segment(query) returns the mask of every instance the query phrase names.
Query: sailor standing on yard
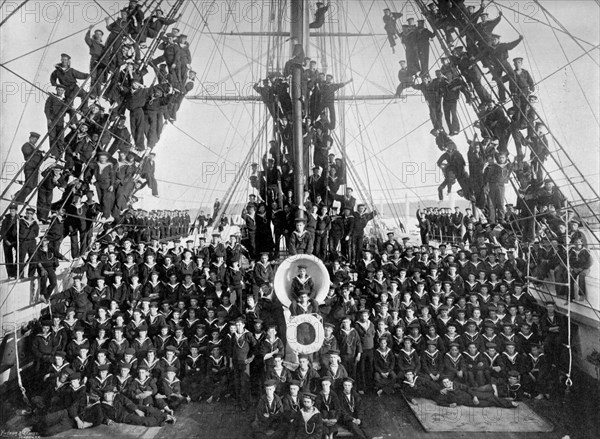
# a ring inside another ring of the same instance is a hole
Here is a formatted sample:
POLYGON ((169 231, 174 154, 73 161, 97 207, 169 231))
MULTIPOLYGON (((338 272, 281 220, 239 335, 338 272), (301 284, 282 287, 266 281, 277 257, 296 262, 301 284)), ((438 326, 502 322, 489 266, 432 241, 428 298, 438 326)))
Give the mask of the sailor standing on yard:
POLYGON ((333 75, 327 74, 325 83, 321 87, 321 96, 320 109, 319 113, 326 109, 328 110, 329 114, 329 119, 330 123, 329 126, 331 130, 334 130, 336 126, 335 97, 335 92, 347 85, 351 83, 354 79, 351 79, 345 82, 337 83, 333 83, 333 75))

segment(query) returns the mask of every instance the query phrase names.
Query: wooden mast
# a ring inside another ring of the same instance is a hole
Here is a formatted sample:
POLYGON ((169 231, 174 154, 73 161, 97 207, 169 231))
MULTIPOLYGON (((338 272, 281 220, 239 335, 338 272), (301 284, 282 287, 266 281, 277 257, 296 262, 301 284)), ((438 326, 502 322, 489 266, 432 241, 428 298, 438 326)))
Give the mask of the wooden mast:
MULTIPOLYGON (((293 106, 293 131, 294 185, 295 203, 298 207, 303 206, 305 174, 304 161, 303 133, 302 128, 303 121, 302 112, 303 108, 301 83, 303 70, 302 64, 303 60, 295 60, 292 66, 292 82, 291 91, 293 106)), ((308 7, 307 2, 300 0, 291 0, 290 4, 291 10, 291 28, 290 32, 291 42, 291 54, 297 54, 297 45, 301 45, 303 49, 307 49, 309 36, 308 7)))

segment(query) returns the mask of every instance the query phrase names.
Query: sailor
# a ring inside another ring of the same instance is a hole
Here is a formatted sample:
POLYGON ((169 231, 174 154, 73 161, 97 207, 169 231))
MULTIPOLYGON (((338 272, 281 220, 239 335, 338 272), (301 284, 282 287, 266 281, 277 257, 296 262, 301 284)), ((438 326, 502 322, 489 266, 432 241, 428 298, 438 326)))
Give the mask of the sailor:
POLYGON ((472 62, 470 55, 465 51, 463 46, 456 46, 452 51, 453 55, 451 59, 453 64, 457 67, 464 78, 474 89, 481 102, 486 103, 492 100, 488 91, 483 86, 481 81, 482 75, 480 67, 472 62))
POLYGON ((392 53, 395 53, 396 39, 401 35, 397 27, 396 21, 404 14, 395 12, 393 14, 390 9, 387 8, 383 10, 384 14, 383 18, 384 24, 384 29, 387 33, 389 44, 392 49, 392 53))
POLYGON ((323 420, 320 411, 315 407, 315 403, 317 396, 312 393, 308 392, 302 394, 302 406, 298 413, 297 413, 293 423, 296 432, 294 437, 300 439, 321 439, 323 432, 323 420))
POLYGON ((323 260, 328 256, 329 231, 331 230, 331 218, 328 214, 328 206, 324 204, 319 207, 319 212, 316 219, 315 236, 314 255, 323 260))
POLYGON ((78 80, 86 80, 90 75, 79 71, 71 67, 71 56, 65 53, 61 54, 61 62, 55 65, 55 69, 50 76, 51 85, 55 87, 59 84, 65 85, 65 98, 68 105, 75 107, 74 100, 77 97, 81 98, 81 111, 86 113, 88 108, 86 92, 78 85, 78 80))
POLYGON ((437 132, 439 130, 443 128, 442 123, 442 97, 441 92, 442 88, 441 75, 441 70, 436 70, 436 82, 432 81, 430 75, 426 72, 422 77, 422 82, 413 84, 412 87, 421 91, 429 107, 429 115, 433 126, 433 130, 437 132))
POLYGON ((498 15, 494 20, 489 20, 489 14, 486 12, 482 12, 480 15, 481 21, 475 25, 475 37, 478 41, 479 49, 485 47, 485 45, 490 43, 493 37, 492 33, 494 29, 499 23, 501 20, 503 15, 502 11, 499 11, 498 15))
POLYGON ((252 334, 245 329, 245 321, 242 317, 238 317, 235 322, 235 329, 231 341, 231 350, 230 365, 233 370, 235 395, 239 405, 243 411, 248 409, 250 402, 250 363, 254 360, 256 344, 256 340, 252 334))
POLYGON ((140 407, 145 407, 154 406, 154 397, 158 392, 156 380, 150 376, 149 367, 142 363, 137 369, 138 377, 132 381, 129 391, 129 394, 134 402, 140 407))
POLYGON ((35 370, 42 378, 48 371, 52 364, 55 355, 56 347, 53 342, 51 335, 51 330, 52 322, 49 320, 42 320, 41 325, 41 331, 34 337, 32 345, 32 350, 35 360, 35 370))
POLYGON ((461 93, 464 95, 467 103, 471 103, 471 95, 466 85, 459 76, 454 74, 454 70, 451 69, 446 72, 446 80, 442 89, 444 115, 448 128, 450 137, 459 134, 460 129, 460 125, 457 112, 458 101, 461 93))
POLYGON ((105 423, 110 426, 115 423, 144 426, 147 427, 157 427, 161 426, 165 423, 175 423, 176 418, 154 407, 140 407, 135 404, 124 394, 115 387, 111 389, 107 387, 102 396, 101 407, 105 423))
POLYGON ((50 247, 48 238, 46 235, 41 238, 40 246, 33 255, 31 264, 33 264, 37 269, 38 274, 40 278, 40 293, 47 302, 57 285, 56 270, 58 266, 58 260, 59 256, 55 253, 55 250, 50 247))
POLYGON ((500 35, 492 34, 491 43, 485 53, 485 55, 491 64, 491 73, 498 87, 498 96, 500 101, 503 102, 506 100, 506 90, 504 84, 507 80, 514 83, 515 73, 509 61, 509 51, 515 48, 523 39, 522 35, 517 39, 509 43, 501 43, 500 40, 501 39, 500 35))
POLYGON ((188 78, 188 72, 191 68, 191 63, 192 57, 191 55, 189 42, 187 42, 187 35, 181 34, 178 39, 179 51, 179 63, 177 67, 177 76, 179 79, 179 84, 185 85, 186 81, 188 78))
POLYGON ((378 343, 378 348, 375 352, 374 359, 374 374, 375 386, 377 390, 377 395, 380 396, 384 393, 389 394, 394 393, 394 389, 396 385, 397 377, 395 371, 395 358, 394 354, 388 345, 389 341, 389 337, 380 337, 378 343))
POLYGON ((477 11, 475 5, 470 5, 467 7, 466 16, 468 23, 463 31, 465 35, 467 42, 467 48, 470 53, 476 54, 478 50, 477 43, 481 37, 478 33, 476 27, 478 22, 481 15, 485 13, 485 6, 483 2, 482 2, 479 9, 477 11))
POLYGON ((246 228, 247 236, 245 246, 247 248, 251 258, 254 259, 256 256, 256 233, 257 229, 256 210, 256 205, 252 204, 248 204, 245 210, 242 214, 242 218, 244 219, 246 228))
POLYGON ((509 88, 516 110, 514 117, 517 129, 528 128, 527 123, 528 125, 527 115, 529 107, 529 97, 535 90, 535 83, 530 73, 526 70, 522 68, 523 62, 523 57, 517 57, 513 59, 514 69, 514 75, 509 84, 509 88))
POLYGON ((161 42, 157 49, 164 51, 162 55, 150 61, 152 65, 157 66, 164 62, 166 63, 169 72, 173 77, 179 78, 178 73, 178 69, 181 64, 181 58, 182 56, 180 47, 176 40, 176 36, 172 33, 168 33, 166 36, 166 41, 161 42))
POLYGON ((62 157, 64 150, 64 132, 65 126, 64 121, 64 117, 69 107, 67 104, 65 97, 65 93, 66 87, 59 83, 56 87, 56 94, 49 94, 45 104, 44 112, 47 120, 48 134, 50 145, 50 154, 57 159, 62 157))
POLYGON ((127 209, 128 204, 135 187, 134 177, 137 175, 137 166, 135 162, 136 155, 132 152, 126 153, 128 154, 122 153, 118 154, 120 159, 117 163, 115 171, 115 181, 114 186, 115 198, 115 202, 112 214, 113 217, 118 220, 120 219, 121 212, 127 209))
POLYGON ((398 61, 400 65, 400 69, 398 72, 398 79, 400 83, 397 88, 396 93, 396 97, 402 97, 403 90, 413 85, 414 79, 409 73, 407 67, 405 60, 398 61))
POLYGON ((368 309, 359 310, 359 317, 354 326, 360 338, 360 342, 362 349, 362 351, 358 365, 358 374, 357 378, 359 391, 360 394, 364 394, 364 392, 370 388, 371 383, 370 383, 374 370, 374 358, 376 357, 375 348, 375 327, 369 319, 370 313, 368 309))
POLYGON ((144 23, 144 12, 138 0, 129 0, 129 4, 123 9, 127 14, 129 26, 129 32, 128 32, 131 37, 136 38, 141 31, 144 23))
POLYGON ((505 209, 505 187, 508 182, 513 171, 513 164, 507 160, 507 152, 503 151, 499 151, 496 157, 496 161, 487 167, 484 172, 484 191, 487 195, 489 204, 489 221, 493 223, 503 221, 505 209))
MULTIPOLYGON (((342 319, 338 340, 340 348, 340 351, 337 356, 341 359, 342 364, 348 375, 352 377, 356 377, 356 369, 361 360, 363 347, 361 342, 361 338, 357 330, 351 326, 352 321, 349 315, 345 315, 342 319)), ((336 382, 336 389, 339 388, 339 382, 336 382)), ((333 357, 332 352, 330 352, 330 356, 333 357)))
POLYGON ((340 424, 350 431, 356 438, 367 439, 368 437, 365 430, 364 423, 364 414, 362 400, 359 394, 353 389, 354 380, 349 377, 344 379, 342 384, 343 390, 340 395, 340 403, 341 407, 340 424))
POLYGON ((251 425, 253 431, 251 436, 257 439, 276 438, 282 439, 285 435, 285 427, 282 423, 284 413, 281 398, 275 392, 276 384, 276 380, 267 380, 264 384, 264 393, 260 398, 256 406, 256 410, 254 419, 251 425))
POLYGON ((351 245, 356 265, 361 260, 362 252, 365 230, 368 224, 377 214, 376 210, 367 213, 365 204, 357 204, 357 212, 354 213, 354 219, 352 231, 352 243, 351 245))
POLYGON ((549 399, 550 395, 549 395, 551 383, 550 381, 551 367, 552 366, 548 358, 542 350, 542 346, 538 344, 532 344, 530 347, 530 352, 528 355, 528 366, 527 371, 522 378, 525 391, 537 400, 545 399, 549 399))
POLYGON ((508 375, 507 382, 496 386, 497 388, 498 396, 501 398, 508 399, 519 402, 523 400, 525 396, 525 390, 521 383, 521 373, 516 370, 509 370, 508 375))
MULTIPOLYGON (((443 200, 443 190, 445 187, 450 194, 453 185, 457 180, 461 188, 457 193, 467 199, 471 199, 471 193, 469 177, 465 169, 466 164, 463 156, 458 150, 453 142, 448 144, 446 151, 438 159, 437 164, 443 171, 445 178, 441 185, 438 188, 439 199, 443 200)), ((455 135, 459 133, 460 126, 458 124, 458 118, 454 119, 454 115, 446 113, 447 123, 456 125, 452 128, 456 130, 450 134, 455 135)), ((444 97, 444 110, 452 113, 456 113, 456 101, 448 103, 444 97)), ((447 233, 447 235, 452 235, 451 222, 451 217, 443 217, 451 233, 447 233)), ((447 95, 451 100, 450 94, 455 92, 451 92, 447 95)))
MULTIPOLYGON (((319 310, 319 305, 315 299, 311 298, 311 294, 308 289, 304 288, 297 292, 298 300, 292 300, 290 307, 290 312, 292 316, 300 315, 305 314, 318 314, 319 310)), ((301 334, 299 332, 298 337, 300 338, 301 334)))
POLYGON ((405 373, 405 377, 402 383, 401 391, 404 396, 411 404, 416 405, 418 404, 416 398, 421 398, 434 399, 437 397, 439 390, 439 385, 423 378, 415 373, 411 370, 407 370, 405 373))
POLYGON ((341 415, 341 405, 338 395, 331 390, 332 382, 332 378, 326 376, 321 378, 321 390, 317 395, 316 406, 321 413, 323 421, 323 435, 324 439, 332 439, 337 435, 338 429, 337 424, 341 415))
MULTIPOLYGON (((42 177, 42 181, 38 187, 37 200, 37 204, 38 218, 40 223, 47 224, 49 223, 48 218, 52 205, 53 195, 53 190, 57 187, 66 186, 66 175, 62 176, 62 167, 58 165, 54 165, 47 168, 41 173, 42 177)), ((60 236, 61 243, 64 236, 61 236, 60 236)))
POLYGON ((327 109, 329 113, 329 128, 333 131, 336 127, 335 97, 335 92, 349 84, 354 80, 352 78, 346 82, 334 83, 333 80, 333 75, 327 74, 325 83, 321 85, 320 113, 327 109))
POLYGON ((37 268, 33 260, 34 255, 36 248, 36 239, 39 234, 39 226, 34 216, 35 212, 35 208, 27 207, 25 218, 21 218, 19 224, 19 253, 18 255, 20 276, 24 277, 25 260, 27 257, 27 262, 29 262, 28 277, 33 277, 37 268))
POLYGON ((173 410, 178 408, 181 404, 190 402, 192 400, 189 396, 182 392, 181 382, 177 376, 178 370, 177 366, 167 366, 164 375, 160 380, 159 385, 159 393, 156 394, 155 398, 157 407, 168 414, 173 415, 173 410))
POLYGON ((21 148, 25 162, 23 167, 24 177, 23 188, 15 195, 14 202, 25 202, 31 193, 38 185, 38 175, 39 169, 44 159, 44 154, 36 145, 41 135, 35 132, 30 132, 28 141, 21 148))
POLYGON ((417 211, 418 226, 420 233, 422 245, 428 245, 432 228, 432 224, 426 216, 425 212, 417 211))
POLYGON ((309 24, 309 28, 314 29, 319 29, 324 25, 325 21, 325 16, 330 6, 330 0, 325 7, 324 2, 317 2, 316 5, 317 9, 315 13, 315 20, 309 24))
POLYGON ((96 366, 97 371, 97 375, 92 376, 90 380, 89 385, 90 393, 96 397, 101 398, 103 394, 106 390, 112 390, 117 383, 116 379, 113 375, 109 373, 110 365, 109 363, 106 363, 96 366))
POLYGON ((88 398, 86 392, 86 385, 80 373, 76 372, 69 377, 71 389, 64 403, 65 409, 50 413, 41 418, 39 423, 36 427, 36 431, 45 436, 53 436, 58 434, 75 428, 80 429, 86 429, 95 425, 94 421, 90 423, 85 415, 88 404, 88 398))
POLYGON ((102 210, 105 221, 110 222, 115 219, 112 216, 112 211, 114 204, 115 194, 114 196, 115 180, 115 170, 113 164, 108 159, 108 153, 101 151, 97 153, 97 162, 92 163, 86 171, 88 182, 95 178, 95 184, 98 197, 102 210))
POLYGON ((267 207, 265 203, 258 203, 257 212, 255 217, 256 227, 256 245, 255 252, 260 253, 265 251, 272 253, 274 244, 273 241, 273 236, 271 226, 271 219, 267 212, 267 207))
POLYGON ((514 408, 518 406, 518 402, 500 398, 491 390, 490 391, 478 390, 473 390, 461 383, 453 382, 449 377, 445 377, 441 380, 443 386, 435 402, 441 406, 454 408, 459 405, 463 405, 469 407, 491 407, 514 408))
POLYGON ((292 279, 291 288, 292 292, 297 296, 301 290, 308 290, 310 298, 314 298, 314 280, 307 273, 307 266, 303 264, 298 265, 298 274, 292 279))
POLYGON ((417 41, 418 35, 417 27, 414 23, 415 19, 413 17, 409 17, 406 24, 402 25, 402 31, 400 34, 402 41, 405 47, 406 57, 408 72, 412 76, 421 71, 421 77, 429 73, 421 68, 419 61, 419 54, 417 41))
POLYGON ((99 96, 103 84, 106 80, 107 72, 105 72, 106 66, 105 64, 100 62, 105 51, 105 46, 102 40, 104 35, 103 31, 99 29, 95 30, 92 37, 92 30, 95 25, 90 25, 85 37, 85 41, 89 48, 90 61, 89 70, 91 77, 91 85, 93 92, 90 97, 93 99, 99 96))
POLYGON ((300 209, 296 214, 295 225, 296 229, 291 234, 289 242, 289 255, 306 254, 312 254, 313 250, 313 239, 310 233, 305 230, 306 226, 306 220, 302 214, 303 213, 300 209))
POLYGON ((3 219, 0 228, 0 239, 3 245, 5 265, 8 279, 17 278, 17 265, 15 257, 17 246, 18 237, 17 230, 17 221, 19 221, 17 213, 17 207, 15 204, 11 204, 8 209, 8 212, 3 219))
POLYGON ((132 84, 131 91, 128 95, 126 101, 126 107, 129 113, 131 133, 136 149, 141 151, 145 149, 145 135, 147 123, 144 108, 148 102, 154 95, 154 88, 159 86, 144 88, 140 79, 133 79, 132 84))
POLYGON ((417 20, 416 39, 417 53, 419 61, 421 75, 429 72, 429 60, 430 44, 430 40, 435 37, 435 34, 425 27, 425 21, 426 20, 422 19, 417 20))

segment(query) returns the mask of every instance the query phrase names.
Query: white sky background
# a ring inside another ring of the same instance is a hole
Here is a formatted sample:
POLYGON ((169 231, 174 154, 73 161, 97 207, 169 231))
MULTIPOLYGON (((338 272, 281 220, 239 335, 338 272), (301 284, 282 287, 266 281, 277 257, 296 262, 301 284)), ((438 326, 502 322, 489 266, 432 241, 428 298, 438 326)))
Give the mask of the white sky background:
MULTIPOLYGON (((143 191, 142 207, 176 209, 210 207, 216 197, 221 198, 232 182, 236 164, 242 162, 265 119, 265 109, 261 103, 208 103, 200 101, 185 101, 179 113, 177 127, 167 126, 157 149, 157 175, 161 198, 157 200, 143 191)), ((440 181, 433 171, 439 152, 429 132, 430 122, 408 134, 428 119, 427 107, 418 94, 405 101, 365 102, 346 104, 346 139, 347 151, 366 187, 371 189, 375 203, 431 200, 437 199, 436 186, 440 181)), ((202 84, 192 93, 247 94, 254 82, 265 75, 266 53, 273 41, 265 37, 219 36, 218 32, 267 31, 268 1, 255 3, 252 9, 248 1, 202 1, 187 4, 180 27, 189 36, 195 69, 202 84), (199 10, 206 14, 212 4, 203 33, 197 32, 202 26, 199 10), (262 10, 264 22, 248 18, 262 10)), ((0 29, 2 64, 80 30, 77 35, 5 65, 47 90, 51 73, 62 52, 72 55, 72 67, 82 71, 88 71, 89 57, 84 35, 90 23, 105 31, 103 19, 106 15, 94 1, 31 1, 0 29), (58 11, 62 7, 63 16, 57 21, 58 11)), ((593 51, 544 81, 537 92, 540 99, 538 110, 583 173, 598 189, 599 157, 599 55, 597 46, 593 51), (587 103, 577 81, 586 93, 587 103)), ((505 20, 495 29, 507 41, 512 41, 522 32, 526 40, 509 55, 525 57, 524 67, 531 72, 537 82, 599 43, 599 6, 594 0, 553 0, 541 2, 572 34, 584 40, 581 49, 567 34, 556 32, 569 60, 566 60, 551 28, 535 21, 547 22, 543 12, 531 1, 498 1, 532 18, 504 10, 505 20)), ((384 35, 379 36, 328 40, 326 62, 338 81, 354 78, 354 82, 344 90, 348 94, 392 94, 397 85, 398 60, 405 58, 402 47, 398 45, 396 55, 392 54, 384 35)), ((4 178, 11 178, 16 167, 22 164, 21 146, 32 129, 44 133, 46 124, 43 112, 45 96, 6 70, 0 68, 0 82, 2 87, 0 149, 4 178)), ((387 6, 410 15, 411 3, 351 0, 335 4, 323 30, 383 34, 382 9, 387 6)), ((100 1, 101 6, 112 14, 128 2, 122 1, 100 1)), ((7 0, 2 5, 2 20, 21 2, 7 0)), ((263 136, 252 161, 259 161, 268 139, 263 136)), ((249 184, 244 182, 233 201, 247 198, 249 184)), ((311 46, 310 55, 322 63, 322 52, 311 46)), ((431 55, 431 66, 438 59, 439 46, 435 43, 431 55)), ((466 142, 462 134, 456 139, 466 157, 466 142)), ((490 5, 490 17, 496 17, 496 6, 490 5)), ((288 52, 290 43, 283 43, 284 53, 288 52)))

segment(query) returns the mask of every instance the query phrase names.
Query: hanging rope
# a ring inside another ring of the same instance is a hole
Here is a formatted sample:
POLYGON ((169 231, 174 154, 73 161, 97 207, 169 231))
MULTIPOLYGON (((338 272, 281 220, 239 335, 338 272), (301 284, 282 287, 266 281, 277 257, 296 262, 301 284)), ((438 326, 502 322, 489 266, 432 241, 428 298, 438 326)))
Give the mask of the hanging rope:
POLYGON ((14 332, 15 354, 15 364, 17 376, 17 382, 25 403, 26 403, 28 407, 31 407, 31 404, 26 392, 26 390, 23 384, 21 373, 20 361, 20 357, 18 343, 18 326, 15 321, 14 328, 14 332))

